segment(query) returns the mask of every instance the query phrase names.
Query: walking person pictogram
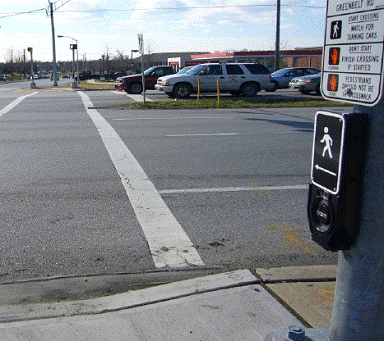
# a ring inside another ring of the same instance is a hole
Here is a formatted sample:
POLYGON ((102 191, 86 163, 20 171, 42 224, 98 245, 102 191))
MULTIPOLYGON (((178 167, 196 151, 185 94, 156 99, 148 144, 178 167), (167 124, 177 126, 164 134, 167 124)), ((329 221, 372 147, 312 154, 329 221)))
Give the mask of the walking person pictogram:
POLYGON ((333 141, 331 137, 328 133, 329 130, 328 127, 324 127, 324 135, 320 143, 325 143, 322 154, 322 157, 325 157, 326 152, 328 151, 329 156, 332 160, 333 156, 331 146, 333 145, 333 141))
POLYGON ((333 39, 339 39, 341 38, 342 22, 341 20, 336 20, 338 21, 332 21, 331 23, 331 27, 330 38, 333 39))

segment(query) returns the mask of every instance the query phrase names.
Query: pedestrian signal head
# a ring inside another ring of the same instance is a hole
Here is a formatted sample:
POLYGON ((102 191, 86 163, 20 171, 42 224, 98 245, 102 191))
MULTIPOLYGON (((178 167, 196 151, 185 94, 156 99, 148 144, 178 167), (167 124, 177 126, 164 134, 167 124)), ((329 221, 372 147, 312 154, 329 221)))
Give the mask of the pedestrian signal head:
POLYGON ((330 74, 328 77, 327 85, 327 89, 328 91, 332 91, 336 92, 338 89, 338 75, 334 74, 330 74))
POLYGON ((329 53, 329 65, 339 65, 340 55, 340 48, 338 47, 332 47, 334 48, 330 48, 329 53))

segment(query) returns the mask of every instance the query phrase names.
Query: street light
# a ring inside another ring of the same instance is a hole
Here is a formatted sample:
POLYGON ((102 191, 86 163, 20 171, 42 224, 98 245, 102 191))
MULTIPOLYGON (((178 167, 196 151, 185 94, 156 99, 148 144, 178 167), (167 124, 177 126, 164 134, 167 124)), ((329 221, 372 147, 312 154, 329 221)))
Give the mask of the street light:
MULTIPOLYGON (((74 59, 74 51, 76 48, 77 52, 77 79, 79 82, 79 70, 78 53, 78 40, 74 38, 67 36, 63 35, 59 35, 56 37, 61 38, 65 37, 74 40, 76 43, 76 45, 72 44, 70 46, 73 52, 73 61, 74 59)), ((75 80, 74 73, 73 71, 73 76, 74 80, 72 86, 73 88, 77 88, 77 83, 75 80)), ((74 66, 73 69, 74 71, 74 66)), ((74 61, 73 62, 74 64, 74 61)))

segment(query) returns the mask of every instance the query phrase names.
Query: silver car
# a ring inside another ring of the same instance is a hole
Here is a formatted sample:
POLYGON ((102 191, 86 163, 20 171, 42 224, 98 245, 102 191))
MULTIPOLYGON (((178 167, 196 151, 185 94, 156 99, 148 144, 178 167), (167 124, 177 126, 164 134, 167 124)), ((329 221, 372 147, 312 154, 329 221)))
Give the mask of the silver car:
POLYGON ((291 80, 290 84, 289 82, 289 87, 292 89, 298 89, 301 93, 306 94, 310 94, 310 93, 315 91, 316 95, 320 95, 320 88, 321 74, 316 74, 314 75, 310 75, 301 77, 297 77, 291 80))
POLYGON ((294 67, 290 68, 284 68, 274 72, 271 75, 271 81, 274 85, 274 86, 271 91, 275 91, 277 89, 281 89, 290 87, 289 86, 289 82, 294 78, 309 75, 317 74, 321 72, 321 70, 311 67, 294 67))

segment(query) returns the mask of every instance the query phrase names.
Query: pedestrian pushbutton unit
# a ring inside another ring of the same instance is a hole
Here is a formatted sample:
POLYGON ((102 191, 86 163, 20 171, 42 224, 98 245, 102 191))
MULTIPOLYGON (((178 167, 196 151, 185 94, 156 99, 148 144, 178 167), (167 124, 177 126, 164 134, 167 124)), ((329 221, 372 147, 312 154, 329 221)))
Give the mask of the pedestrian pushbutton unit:
POLYGON ((312 152, 311 183, 309 187, 307 210, 312 239, 327 250, 333 251, 349 249, 354 245, 359 229, 361 195, 365 148, 368 120, 367 115, 358 113, 342 114, 323 111, 318 111, 315 117, 314 135, 312 152))

